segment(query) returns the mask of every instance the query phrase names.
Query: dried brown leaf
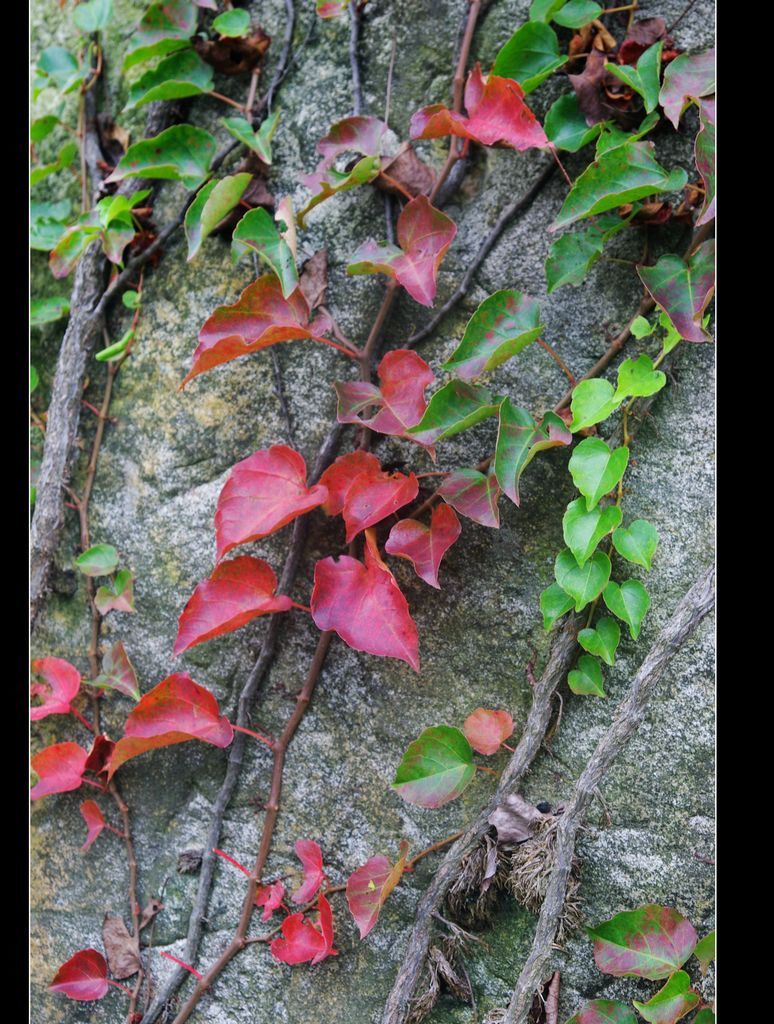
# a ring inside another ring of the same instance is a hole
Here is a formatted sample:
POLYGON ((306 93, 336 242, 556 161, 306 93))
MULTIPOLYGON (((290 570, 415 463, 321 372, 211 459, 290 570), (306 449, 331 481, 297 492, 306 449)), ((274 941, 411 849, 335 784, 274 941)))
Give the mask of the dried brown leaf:
POLYGON ((117 979, 125 979, 138 972, 141 965, 137 950, 137 944, 130 934, 122 918, 116 915, 106 914, 103 921, 102 932, 103 943, 111 974, 117 979))
POLYGON ((393 157, 383 157, 381 163, 381 172, 374 182, 376 186, 393 195, 403 195, 402 189, 412 196, 429 193, 435 183, 436 175, 433 169, 418 156, 411 145, 405 142, 393 157), (393 182, 397 183, 401 188, 395 188, 393 182))
POLYGON ((161 900, 155 897, 151 897, 142 911, 139 928, 142 930, 153 921, 160 911, 164 910, 164 906, 161 900))
POLYGON ((299 286, 309 306, 310 311, 324 303, 328 282, 328 272, 327 249, 317 250, 303 265, 299 279, 299 286))
POLYGON ((232 76, 251 72, 262 59, 271 41, 270 37, 260 29, 246 37, 221 38, 217 40, 194 40, 194 46, 202 59, 221 73, 232 76))
POLYGON ((510 794, 493 812, 487 820, 497 831, 498 845, 521 843, 534 838, 532 826, 546 817, 533 805, 518 794, 510 794))

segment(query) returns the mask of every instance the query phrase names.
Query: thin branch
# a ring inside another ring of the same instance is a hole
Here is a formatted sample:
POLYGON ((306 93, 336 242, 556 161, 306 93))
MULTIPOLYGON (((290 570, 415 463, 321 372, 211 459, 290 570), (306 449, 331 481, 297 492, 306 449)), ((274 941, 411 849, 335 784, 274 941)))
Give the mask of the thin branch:
POLYGON ((358 0, 353 0, 349 5, 350 23, 349 57, 350 63, 352 84, 353 114, 358 116, 364 113, 364 102, 362 88, 362 82, 358 55, 361 21, 361 10, 358 0))
POLYGON ((554 867, 549 880, 537 924, 531 951, 521 971, 503 1024, 526 1024, 534 995, 541 982, 551 951, 561 913, 575 850, 575 839, 600 784, 614 762, 643 722, 648 704, 656 692, 660 681, 670 663, 715 604, 715 564, 706 569, 684 596, 642 663, 627 697, 621 703, 609 728, 600 741, 579 779, 558 825, 554 867))

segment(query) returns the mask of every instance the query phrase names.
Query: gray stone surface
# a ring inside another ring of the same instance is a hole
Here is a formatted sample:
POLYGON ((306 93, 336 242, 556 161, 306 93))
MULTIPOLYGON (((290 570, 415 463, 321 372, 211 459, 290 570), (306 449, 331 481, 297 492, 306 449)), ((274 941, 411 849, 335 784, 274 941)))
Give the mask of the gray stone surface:
MULTIPOLYGON (((489 795, 492 780, 479 776, 460 800, 434 812, 408 806, 388 788, 402 750, 425 726, 459 724, 478 705, 510 708, 518 730, 529 705, 526 662, 548 650, 537 604, 561 545, 561 516, 574 492, 561 451, 537 459, 525 476, 521 510, 502 499, 499 532, 464 522, 462 538, 443 561, 440 593, 424 585, 403 562, 392 561, 420 631, 421 675, 399 662, 362 655, 334 641, 313 701, 288 755, 282 812, 269 864, 272 875, 295 871, 292 843, 301 836, 318 839, 335 883, 377 852, 393 855, 402 836, 417 850, 464 825, 489 795)), ((113 543, 136 575, 136 615, 108 615, 101 642, 124 641, 146 691, 172 671, 186 670, 231 708, 266 633, 265 619, 172 659, 176 619, 193 588, 214 566, 214 504, 231 466, 257 449, 288 440, 267 352, 218 368, 178 393, 200 326, 215 305, 232 301, 252 278, 247 262, 233 269, 224 242, 212 238, 190 265, 179 236, 148 280, 137 344, 117 383, 92 503, 93 540, 113 543)), ((582 842, 584 909, 591 923, 644 902, 665 902, 688 914, 702 935, 713 922, 713 870, 694 855, 713 856, 713 632, 707 621, 672 665, 646 723, 603 787, 613 824, 601 828, 596 816, 582 842)), ((526 783, 526 796, 558 802, 565 798, 661 624, 713 553, 713 349, 685 345, 672 378, 636 441, 626 482, 625 520, 649 517, 663 538, 647 583, 654 602, 638 643, 623 639, 616 668, 606 673, 609 699, 578 698, 563 687, 564 715, 550 755, 542 755, 526 783)), ((236 959, 195 1017, 217 1024, 373 1022, 391 985, 419 896, 436 861, 429 857, 392 895, 374 932, 361 944, 340 896, 333 897, 339 955, 314 968, 280 966, 259 946, 236 959)), ((38 801, 32 815, 32 1020, 37 1022, 123 1021, 123 996, 113 990, 101 1004, 75 1004, 44 992, 56 966, 81 947, 100 947, 102 914, 126 912, 126 867, 115 837, 107 834, 84 856, 79 792, 38 801)), ((475 305, 497 288, 517 287, 542 300, 548 338, 579 374, 604 350, 606 333, 625 322, 638 303, 638 283, 625 265, 600 262, 583 285, 546 296, 543 265, 551 239, 545 228, 560 206, 565 187, 557 174, 527 213, 510 228, 485 263, 468 298, 420 350, 436 371, 455 346, 475 305)), ((226 752, 192 743, 144 756, 121 770, 120 785, 133 813, 141 899, 163 890, 164 909, 150 935, 149 970, 159 983, 171 967, 156 950, 180 954, 197 877, 176 872, 178 853, 203 843, 226 752)), ((374 0, 363 28, 362 63, 367 111, 382 112, 392 33, 398 38, 391 125, 404 138, 411 113, 423 103, 447 100, 452 48, 464 4, 374 0)), ((298 174, 315 166, 314 144, 332 122, 351 112, 347 20, 316 23, 309 2, 300 11, 295 44, 308 39, 276 101, 282 115, 268 187, 303 202, 298 174)), ((381 300, 381 280, 345 276, 346 257, 369 235, 383 236, 383 199, 369 187, 342 195, 315 210, 300 245, 305 256, 326 245, 331 263, 329 304, 348 336, 363 339, 381 300)), ((541 167, 541 155, 480 151, 461 192, 447 208, 460 230, 439 274, 439 303, 450 294, 502 206, 525 189, 541 167)), ((310 463, 336 411, 331 382, 353 372, 333 350, 300 341, 277 351, 298 447, 310 463)), ((86 672, 87 620, 83 588, 72 569, 78 534, 72 514, 61 549, 56 584, 33 641, 33 654, 66 656, 86 672)), ((504 1003, 529 946, 534 919, 506 900, 469 964, 480 1012, 504 1003)), ((318 634, 307 616, 295 612, 287 618, 277 659, 254 714, 256 724, 278 731, 302 680, 318 634)), ((251 749, 220 845, 246 864, 254 857, 270 766, 268 751, 251 749)), ((593 966, 590 944, 579 935, 555 958, 563 973, 562 1020, 592 995, 643 996, 653 985, 605 978, 593 966)), ((564 378, 536 346, 495 373, 497 388, 538 413, 564 392, 564 378)), ((198 968, 218 954, 234 925, 243 890, 241 875, 219 865, 198 968)), ((495 0, 476 33, 474 55, 485 67, 526 14, 527 0, 495 0)), ((343 548, 343 530, 314 512, 310 542, 293 597, 307 604, 314 559, 343 548)), ((32 5, 34 47, 72 43, 68 6, 41 0, 32 5)), ((473 464, 491 451, 495 429, 490 423, 441 445, 440 469, 473 464)), ((119 56, 142 2, 120 2, 107 46, 111 91, 119 109, 127 90, 118 73, 119 56)), ((700 0, 675 30, 680 47, 706 47, 712 40, 712 3, 700 0)), ((402 295, 386 327, 386 343, 396 347, 431 314, 402 295)), ((694 122, 678 134, 667 128, 655 137, 663 163, 690 165, 694 122)), ((41 372, 44 400, 62 327, 53 324, 33 336, 33 360, 41 372)), ((86 740, 75 721, 53 716, 33 729, 33 748, 64 739, 86 740)), ((381 438, 376 451, 384 461, 403 461, 419 472, 433 468, 415 447, 381 438)), ((280 569, 289 538, 287 529, 247 548, 280 569)), ((208 98, 193 103, 192 118, 222 136, 223 106, 208 98)), ((431 1024, 474 1021, 471 1010, 442 998, 431 1024)), ((280 41, 283 4, 252 5, 264 28, 280 41)), ((121 697, 104 702, 107 729, 116 737, 131 703, 121 697)), ((156 208, 162 224, 184 198, 181 186, 164 185, 156 208)), ((58 294, 41 253, 33 256, 35 294, 58 294)), ((640 257, 640 231, 618 237, 609 252, 626 260, 640 257)), ((641 3, 641 13, 676 20, 682 0, 641 3)), ((540 115, 567 84, 560 77, 532 95, 540 115)), ((59 177, 39 187, 39 199, 78 189, 59 177)), ((104 370, 95 362, 89 397, 98 394, 104 370)), ((125 329, 126 313, 118 311, 110 325, 113 338, 125 329)), ((583 152, 565 161, 574 175, 589 157, 583 152)), ((675 230, 662 244, 684 247, 685 231, 675 230)), ((422 147, 440 165, 445 142, 422 147)), ((616 576, 646 578, 617 562, 616 576)), ((128 120, 136 138, 142 127, 141 111, 128 120)))

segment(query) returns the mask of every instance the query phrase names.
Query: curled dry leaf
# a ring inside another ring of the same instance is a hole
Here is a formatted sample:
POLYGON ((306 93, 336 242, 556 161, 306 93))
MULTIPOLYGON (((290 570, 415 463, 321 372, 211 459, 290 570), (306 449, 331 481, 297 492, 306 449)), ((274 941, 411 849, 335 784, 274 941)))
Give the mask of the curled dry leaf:
POLYGON ((496 829, 498 844, 503 845, 521 843, 533 838, 532 825, 546 817, 533 805, 518 794, 509 794, 486 820, 496 829))
POLYGON ((103 921, 102 930, 102 938, 111 974, 119 980, 127 978, 135 974, 140 969, 141 965, 137 950, 137 942, 130 934, 122 918, 116 915, 106 914, 103 921))
POLYGON ((261 61, 272 39, 260 28, 249 36, 241 37, 222 37, 216 40, 203 40, 198 38, 194 40, 194 46, 202 60, 224 75, 235 76, 251 72, 261 61))
POLYGON ((324 303, 328 284, 328 261, 326 248, 317 251, 308 259, 304 263, 302 267, 299 282, 299 286, 311 311, 324 303))
POLYGON ((142 911, 138 929, 142 930, 153 921, 158 914, 165 908, 160 899, 156 897, 151 897, 145 906, 142 911))
POLYGON ((381 171, 373 184, 392 195, 404 196, 407 191, 413 197, 431 192, 436 179, 436 172, 418 156, 410 143, 404 142, 393 157, 381 157, 381 171))

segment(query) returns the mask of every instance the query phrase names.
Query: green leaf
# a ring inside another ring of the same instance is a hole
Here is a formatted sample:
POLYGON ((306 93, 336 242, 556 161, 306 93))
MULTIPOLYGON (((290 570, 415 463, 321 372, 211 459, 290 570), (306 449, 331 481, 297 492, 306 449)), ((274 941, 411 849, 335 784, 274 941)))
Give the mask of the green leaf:
POLYGON ((699 961, 702 975, 706 974, 711 962, 715 960, 716 952, 716 933, 714 929, 709 934, 699 941, 693 953, 699 961))
POLYGON ((701 1009, 692 1021, 692 1024, 716 1024, 716 1018, 713 1010, 709 1006, 701 1009))
POLYGON ((567 57, 560 53, 556 33, 547 25, 540 21, 530 21, 519 28, 498 53, 492 71, 494 75, 511 78, 520 84, 525 94, 529 94, 557 69, 566 63, 567 57))
POLYGON ((573 432, 577 432, 604 420, 618 408, 623 398, 616 397, 613 386, 606 380, 599 378, 582 381, 576 385, 572 393, 571 410, 573 418, 569 429, 573 432))
POLYGON ((40 251, 51 251, 66 231, 66 221, 70 213, 71 205, 69 199, 54 203, 46 202, 30 202, 30 248, 40 251))
POLYGON ((615 397, 619 402, 628 397, 647 397, 660 391, 666 385, 666 376, 662 371, 653 369, 652 359, 645 354, 641 354, 635 359, 629 358, 622 363, 618 370, 618 381, 615 397))
POLYGON ((613 666, 615 661, 615 653, 620 640, 620 627, 614 619, 607 617, 603 617, 598 620, 595 628, 588 628, 581 630, 578 634, 578 641, 583 648, 591 654, 598 656, 609 666, 613 666))
POLYGON ((690 101, 715 93, 715 50, 713 48, 703 53, 695 54, 684 53, 669 63, 665 71, 663 85, 660 92, 659 99, 667 118, 677 130, 681 115, 690 101))
POLYGON ((556 582, 541 592, 539 602, 543 618, 544 630, 549 631, 557 620, 573 608, 574 601, 556 582))
POLYGON ((611 569, 610 560, 604 552, 596 551, 581 567, 569 549, 564 549, 557 557, 555 563, 555 576, 558 584, 575 602, 575 611, 579 612, 603 591, 609 580, 611 569))
POLYGON ((639 565, 650 571, 652 563, 652 559, 659 542, 659 534, 655 527, 647 520, 639 519, 632 522, 628 528, 616 529, 612 538, 615 549, 621 556, 634 564, 639 565))
POLYGON ((576 487, 587 498, 587 507, 590 512, 603 496, 612 490, 622 478, 628 464, 629 450, 624 445, 611 452, 607 444, 599 438, 587 438, 577 446, 569 462, 569 469, 576 487))
POLYGON ((701 245, 686 261, 677 255, 669 254, 662 256, 655 265, 650 267, 638 266, 637 273, 658 306, 667 313, 671 322, 683 338, 691 342, 700 343, 712 340, 702 326, 703 315, 714 293, 715 277, 715 240, 709 240, 701 245))
POLYGON ((574 92, 558 97, 545 116, 544 129, 549 140, 559 149, 574 153, 595 139, 599 134, 604 122, 599 122, 589 127, 583 114, 580 109, 577 96, 574 92))
POLYGON ((103 30, 109 22, 112 14, 112 0, 86 0, 86 2, 80 2, 73 12, 73 21, 80 30, 85 33, 93 33, 103 30))
POLYGON ((687 973, 681 970, 674 973, 660 990, 647 1002, 643 1003, 633 1000, 633 1004, 641 1016, 650 1024, 675 1024, 680 1019, 693 1010, 701 1000, 700 995, 691 989, 691 982, 687 973))
POLYGON ((544 327, 540 320, 540 308, 537 301, 514 289, 506 289, 494 293, 481 303, 468 322, 462 340, 450 359, 442 365, 464 380, 471 380, 496 367, 518 354, 539 337, 544 327))
POLYGON ((619 506, 611 505, 604 509, 597 507, 590 511, 587 510, 585 498, 580 497, 569 504, 562 520, 564 540, 579 565, 583 566, 594 551, 602 538, 617 528, 621 521, 622 515, 619 506))
POLYGON ((601 667, 597 659, 589 655, 583 655, 578 660, 577 668, 568 673, 568 686, 573 693, 580 695, 595 695, 601 697, 607 696, 604 690, 601 667))
POLYGON ((498 503, 501 491, 494 474, 491 470, 486 475, 474 469, 463 468, 451 472, 444 480, 437 492, 440 497, 462 515, 481 525, 491 528, 499 528, 499 514, 498 503))
POLYGON ((683 188, 687 181, 687 173, 681 168, 668 172, 655 160, 653 143, 633 142, 619 147, 603 154, 576 179, 550 231, 581 219, 657 193, 677 191, 683 188))
POLYGON ((91 547, 75 559, 75 565, 83 574, 92 577, 109 575, 114 572, 118 564, 118 554, 115 548, 108 544, 99 544, 91 547))
POLYGON ((33 120, 30 124, 30 140, 34 143, 38 143, 44 140, 55 128, 60 123, 59 118, 54 115, 46 115, 33 120))
POLYGON ((646 49, 640 57, 635 67, 610 63, 605 64, 605 70, 613 74, 635 91, 643 98, 646 113, 653 112, 658 104, 660 81, 661 57, 663 45, 663 40, 646 49))
POLYGON ((393 787, 407 802, 426 808, 437 808, 460 795, 475 776, 472 747, 460 729, 443 726, 425 729, 417 739, 410 744, 397 769, 393 787))
POLYGON ((174 53, 166 58, 156 67, 147 71, 141 78, 130 87, 128 101, 124 109, 129 110, 142 106, 149 102, 181 98, 204 94, 213 90, 213 68, 204 62, 193 48, 174 53))
POLYGON ((32 299, 30 306, 30 324, 34 326, 56 321, 68 315, 70 308, 68 296, 57 296, 40 299, 32 299))
MULTIPOLYGON (((662 348, 663 354, 669 354, 683 338, 672 323, 667 313, 662 311, 659 316, 659 324, 666 334, 662 340, 662 348)), ((708 317, 702 322, 702 326, 706 328, 709 319, 708 317)))
POLYGON ((36 167, 30 172, 30 185, 33 186, 46 178, 50 175, 59 171, 65 169, 71 165, 78 151, 77 144, 73 142, 66 142, 59 151, 58 157, 56 161, 49 164, 36 167))
POLYGON ((104 362, 111 362, 116 360, 123 355, 130 343, 134 338, 136 332, 132 329, 128 329, 119 341, 96 353, 95 357, 97 361, 104 362))
POLYGON ((189 189, 197 188, 208 175, 209 167, 217 147, 215 139, 207 132, 202 129, 183 124, 170 127, 153 138, 140 141, 131 146, 106 182, 120 181, 128 177, 144 177, 155 179, 182 181, 189 189))
POLYGON ((236 206, 252 178, 250 172, 227 176, 218 181, 210 181, 202 187, 186 212, 184 225, 188 248, 188 261, 192 260, 199 250, 203 241, 215 228, 220 221, 236 206))
POLYGON ((564 235, 552 243, 545 266, 546 276, 549 294, 559 287, 567 284, 578 285, 584 280, 589 270, 599 259, 608 240, 627 226, 629 222, 636 214, 638 208, 636 205, 624 219, 614 214, 604 215, 583 230, 564 235))
POLYGON ((106 585, 99 587, 95 595, 95 605, 102 616, 112 610, 126 612, 135 612, 133 592, 133 574, 127 570, 120 570, 112 580, 106 585))
POLYGON ((598 18, 602 12, 602 7, 591 0, 570 0, 553 15, 554 22, 565 28, 578 29, 598 18))
POLYGON ((595 160, 613 150, 637 141, 652 130, 659 122, 659 116, 657 112, 652 112, 646 116, 639 127, 635 132, 628 132, 621 129, 611 122, 604 122, 595 149, 595 160))
POLYGON ((637 316, 630 325, 630 330, 632 335, 639 340, 652 334, 656 326, 650 323, 644 316, 637 316))
POLYGON ((634 976, 655 980, 667 978, 680 968, 693 951, 697 940, 696 933, 689 921, 676 910, 658 905, 650 904, 631 911, 623 911, 610 920, 586 930, 594 941, 594 957, 598 967, 603 972, 617 977, 634 976))
POLYGON ((34 366, 30 365, 30 395, 34 392, 39 385, 39 376, 37 371, 34 366))
POLYGON ((532 0, 530 7, 530 11, 529 20, 533 22, 549 22, 557 11, 565 5, 566 0, 532 0))
POLYGON ((546 412, 539 426, 527 411, 511 403, 506 397, 499 407, 499 424, 494 463, 496 477, 502 490, 516 505, 520 505, 519 485, 521 476, 527 466, 540 451, 557 446, 570 444, 572 439, 563 420, 553 412, 546 412))
POLYGON ((239 8, 236 8, 226 11, 216 17, 212 23, 212 28, 222 36, 229 37, 241 37, 247 35, 250 30, 250 16, 248 11, 239 8))
POLYGON ((245 118, 237 117, 223 118, 222 123, 230 134, 256 153, 265 164, 272 164, 271 142, 279 121, 281 113, 277 112, 264 120, 257 131, 253 130, 251 125, 245 118))
POLYGON ((100 236, 99 228, 88 226, 81 226, 77 225, 65 232, 51 252, 49 260, 49 266, 55 278, 60 279, 69 275, 89 245, 100 236))
POLYGON ((266 210, 260 206, 245 213, 232 234, 232 262, 237 263, 244 253, 253 250, 271 269, 279 279, 284 297, 288 298, 298 285, 298 275, 294 257, 290 247, 280 234, 276 225, 266 210))
POLYGON ((129 48, 123 64, 124 71, 149 59, 164 55, 188 45, 188 41, 196 30, 198 13, 196 5, 188 0, 158 0, 148 7, 129 43, 129 48))
POLYGON ((52 46, 41 52, 37 64, 37 70, 40 76, 37 87, 33 89, 33 101, 46 86, 53 86, 60 92, 64 94, 70 93, 86 79, 88 72, 69 51, 62 47, 52 46))
POLYGON ((602 999, 596 999, 586 1003, 566 1024, 637 1024, 637 1019, 629 1006, 618 1001, 602 999))
POLYGON ((133 289, 129 289, 122 294, 122 304, 127 308, 131 310, 136 310, 141 304, 141 298, 140 293, 133 289))
POLYGON ((420 422, 405 432, 426 445, 430 445, 467 429, 487 418, 499 414, 501 399, 492 396, 488 390, 482 387, 469 384, 455 379, 440 388, 431 398, 420 422))
POLYGON ((603 599, 608 609, 615 615, 629 626, 631 636, 634 641, 638 638, 643 620, 650 606, 650 599, 644 587, 639 581, 629 580, 620 585, 612 581, 604 588, 603 599))
POLYGON ((305 218, 313 208, 332 196, 342 191, 348 190, 371 182, 379 175, 381 167, 381 157, 377 155, 367 155, 358 160, 349 172, 341 172, 332 167, 326 169, 326 180, 322 180, 319 184, 319 190, 305 205, 299 212, 297 216, 297 222, 300 228, 305 228, 305 218))

